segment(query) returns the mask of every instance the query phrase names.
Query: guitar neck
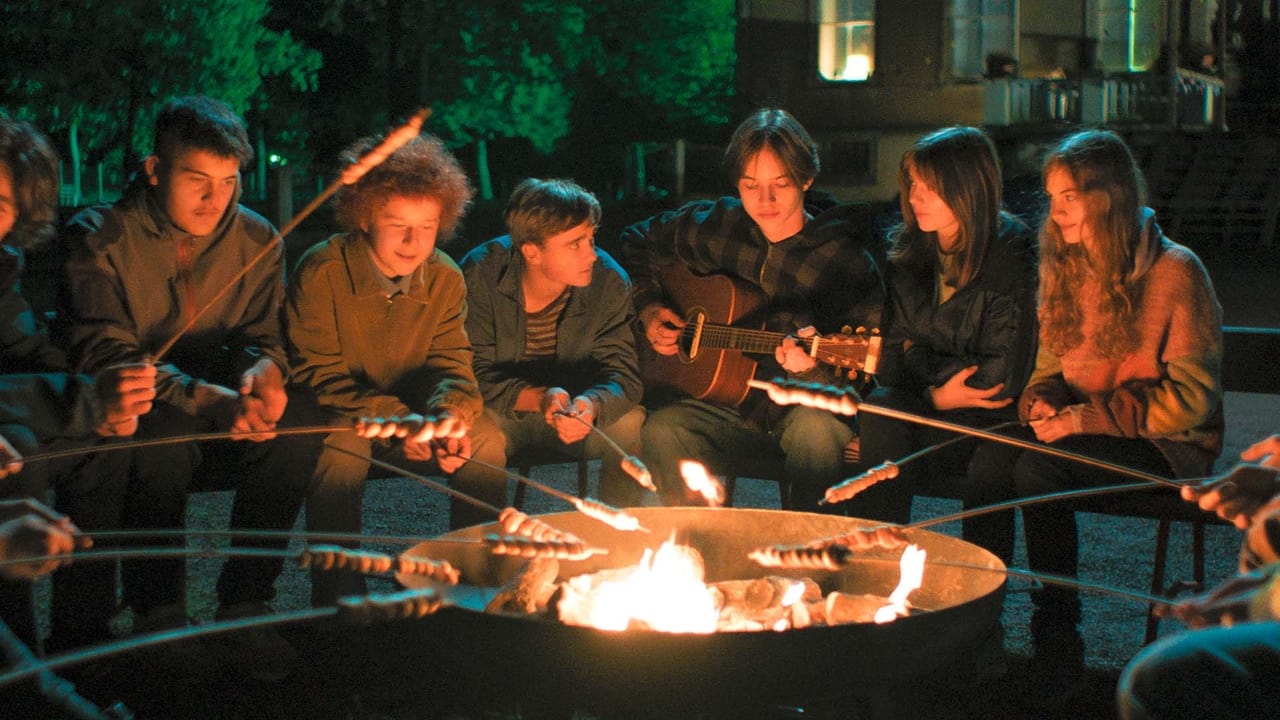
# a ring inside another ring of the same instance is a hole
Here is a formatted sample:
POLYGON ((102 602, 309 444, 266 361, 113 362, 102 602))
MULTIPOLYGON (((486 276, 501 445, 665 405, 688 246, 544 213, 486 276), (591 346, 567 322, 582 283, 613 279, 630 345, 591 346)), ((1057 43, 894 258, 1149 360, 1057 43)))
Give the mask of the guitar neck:
POLYGON ((782 333, 740 328, 719 324, 705 323, 700 336, 700 345, 703 349, 734 350, 746 353, 763 354, 771 354, 787 335, 782 333))

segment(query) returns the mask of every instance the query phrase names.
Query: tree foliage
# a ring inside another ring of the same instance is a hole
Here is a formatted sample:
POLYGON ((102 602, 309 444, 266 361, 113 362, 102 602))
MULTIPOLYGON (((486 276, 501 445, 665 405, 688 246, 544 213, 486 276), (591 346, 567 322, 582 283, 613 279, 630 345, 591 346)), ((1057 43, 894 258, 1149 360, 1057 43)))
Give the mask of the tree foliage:
POLYGON ((321 56, 297 42, 289 33, 270 30, 261 23, 269 11, 268 0, 20 0, 6 2, 0 27, 0 43, 5 47, 1 104, 10 111, 39 123, 46 132, 56 135, 77 126, 91 159, 114 147, 124 149, 125 157, 136 157, 138 149, 147 148, 151 120, 160 102, 171 96, 200 93, 220 98, 240 112, 271 107, 260 93, 265 76, 286 80, 288 91, 314 92, 321 56))

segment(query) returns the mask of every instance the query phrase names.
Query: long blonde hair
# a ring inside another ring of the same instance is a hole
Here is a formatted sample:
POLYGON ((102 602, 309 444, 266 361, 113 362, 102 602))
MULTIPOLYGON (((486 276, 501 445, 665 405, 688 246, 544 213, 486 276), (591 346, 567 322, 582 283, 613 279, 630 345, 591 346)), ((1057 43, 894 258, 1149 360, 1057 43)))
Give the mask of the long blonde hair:
POLYGON ((1082 311, 1077 295, 1082 279, 1092 274, 1100 287, 1100 323, 1094 345, 1103 356, 1116 357, 1130 351, 1138 342, 1133 320, 1141 279, 1134 271, 1142 238, 1146 184, 1126 143, 1110 131, 1088 130, 1066 137, 1046 158, 1041 176, 1046 179, 1052 170, 1064 170, 1072 179, 1085 204, 1084 222, 1094 241, 1088 250, 1083 243, 1066 244, 1056 223, 1046 216, 1040 228, 1040 298, 1038 310, 1042 340, 1054 354, 1061 355, 1085 341, 1081 329, 1082 311))

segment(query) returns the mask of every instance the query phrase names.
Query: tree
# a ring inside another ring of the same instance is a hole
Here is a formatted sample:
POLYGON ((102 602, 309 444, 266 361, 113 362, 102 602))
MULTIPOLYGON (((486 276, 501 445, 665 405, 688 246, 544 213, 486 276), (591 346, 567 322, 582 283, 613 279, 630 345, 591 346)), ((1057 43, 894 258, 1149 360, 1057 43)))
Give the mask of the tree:
MULTIPOLYGON (((424 3, 405 0, 327 0, 320 25, 334 35, 344 37, 377 58, 361 77, 347 77, 349 88, 332 88, 335 92, 368 95, 370 83, 382 88, 385 99, 377 119, 388 126, 423 104, 434 108, 430 129, 450 145, 475 147, 475 167, 481 198, 493 197, 487 155, 489 143, 496 139, 523 138, 546 154, 568 130, 574 89, 565 80, 573 77, 581 55, 577 45, 585 28, 586 12, 579 3, 548 0, 492 0, 464 3, 424 3)), ((299 2, 286 2, 282 13, 295 16, 299 2)))
POLYGON ((261 94, 264 76, 287 79, 287 87, 298 92, 313 92, 321 57, 300 44, 288 34, 267 29, 261 22, 268 12, 268 0, 81 0, 77 2, 30 0, 6 3, 0 41, 6 49, 0 105, 17 115, 30 118, 54 137, 66 133, 72 168, 79 169, 81 148, 87 149, 90 159, 100 160, 114 150, 121 153, 125 166, 130 168, 148 142, 147 133, 159 102, 170 96, 200 93, 220 98, 242 114, 255 105, 264 110, 273 106, 261 94))

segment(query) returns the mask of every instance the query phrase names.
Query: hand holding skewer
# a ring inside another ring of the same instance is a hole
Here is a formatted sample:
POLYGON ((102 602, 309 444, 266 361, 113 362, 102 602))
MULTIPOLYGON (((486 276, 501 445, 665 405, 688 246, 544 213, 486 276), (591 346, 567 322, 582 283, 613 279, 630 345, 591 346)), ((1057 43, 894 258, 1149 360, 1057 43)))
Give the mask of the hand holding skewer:
POLYGON ((92 547, 92 540, 80 532, 67 516, 60 514, 34 499, 0 501, 0 559, 15 561, 29 558, 31 562, 0 564, 0 575, 13 579, 31 579, 52 572, 64 563, 67 555, 78 549, 92 547))
POLYGON ((0 480, 11 474, 15 474, 21 472, 24 467, 24 459, 22 454, 13 446, 9 440, 0 434, 0 480))
POLYGON ((589 397, 582 395, 571 398, 567 391, 558 387, 550 387, 544 393, 541 409, 547 424, 555 430, 560 441, 567 445, 577 442, 585 438, 595 426, 595 422, 598 415, 595 403, 589 397))
POLYGON ((624 472, 641 486, 652 492, 658 492, 652 478, 652 475, 640 458, 629 454, 614 440, 595 425, 594 421, 589 422, 579 415, 565 415, 566 418, 585 427, 584 435, 593 432, 604 440, 621 456, 620 465, 624 472))
POLYGON ((103 422, 94 429, 100 437, 124 437, 133 435, 138 428, 139 416, 150 412, 155 396, 156 368, 154 364, 145 362, 114 365, 104 369, 97 375, 95 385, 103 412, 103 422))
POLYGON ((1265 516, 1280 510, 1280 468, 1249 464, 1239 464, 1224 476, 1210 479, 1201 485, 1185 485, 1180 492, 1184 500, 1197 503, 1202 510, 1213 512, 1242 530, 1247 529, 1255 522, 1265 516))
POLYGON ((1173 617, 1190 627, 1197 628, 1215 624, 1230 626, 1250 619, 1250 607, 1264 599, 1271 584, 1277 582, 1275 566, 1262 570, 1257 570, 1236 576, 1221 586, 1209 592, 1172 605, 1156 606, 1157 614, 1163 617, 1173 617))

